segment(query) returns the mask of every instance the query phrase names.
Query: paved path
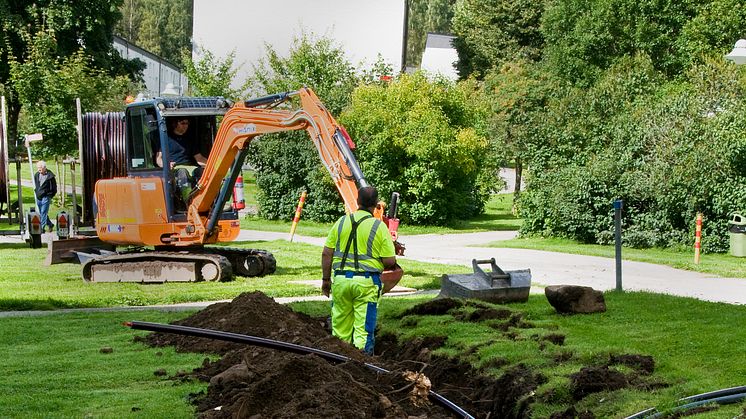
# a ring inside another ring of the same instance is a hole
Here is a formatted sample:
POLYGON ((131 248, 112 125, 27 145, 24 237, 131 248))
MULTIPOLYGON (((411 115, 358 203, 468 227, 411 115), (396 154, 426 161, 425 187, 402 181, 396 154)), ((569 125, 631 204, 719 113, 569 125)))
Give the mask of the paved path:
MULTIPOLYGON (((532 285, 541 286, 566 284, 590 286, 600 290, 610 290, 616 287, 615 259, 532 250, 479 247, 479 245, 515 237, 516 232, 482 232, 444 235, 432 234, 399 237, 406 246, 406 259, 448 264, 471 266, 471 259, 488 259, 494 257, 501 268, 507 270, 530 268, 532 273, 532 285)), ((680 296, 692 297, 708 301, 742 304, 746 304, 746 278, 721 278, 711 275, 671 268, 666 266, 640 262, 622 261, 623 289, 628 290, 643 290, 680 296)), ((238 240, 266 240, 287 239, 289 234, 268 232, 242 231, 238 240)), ((294 241, 323 246, 324 238, 295 236, 294 241)))

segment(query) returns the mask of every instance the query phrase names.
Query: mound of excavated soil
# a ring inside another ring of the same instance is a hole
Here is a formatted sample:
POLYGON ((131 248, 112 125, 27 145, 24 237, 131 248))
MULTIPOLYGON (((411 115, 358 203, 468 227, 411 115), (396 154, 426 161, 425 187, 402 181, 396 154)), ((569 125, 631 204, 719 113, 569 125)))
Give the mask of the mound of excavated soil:
MULTIPOLYGON (((315 355, 302 355, 265 348, 172 334, 152 333, 143 338, 136 339, 152 346, 174 346, 180 351, 220 354, 222 358, 213 362, 207 360, 191 373, 173 379, 197 378, 209 383, 207 391, 192 397, 201 418, 267 417, 286 418, 312 418, 327 417, 342 418, 365 417, 399 418, 416 417, 438 418, 453 417, 452 411, 412 395, 414 384, 403 377, 405 371, 419 371, 430 379, 433 390, 476 417, 520 418, 529 416, 535 390, 546 381, 545 377, 522 365, 507 366, 504 374, 497 379, 483 375, 464 363, 431 354, 448 340, 446 336, 424 338, 400 343, 394 335, 378 336, 375 357, 368 357, 353 347, 331 336, 323 321, 293 311, 259 292, 242 294, 229 303, 215 304, 175 324, 244 334, 307 346, 347 356, 351 361, 334 364, 315 355), (391 373, 375 372, 364 363, 378 365, 391 373)), ((514 327, 528 327, 519 313, 478 307, 465 321, 504 321, 514 327)), ((583 378, 599 378, 603 371, 595 370, 574 376, 574 394, 577 398, 595 391, 612 389, 631 380, 612 380, 612 385, 589 385, 583 378)), ((438 315, 463 306, 463 301, 440 299, 415 306, 405 314, 438 315)), ((623 356, 609 361, 609 365, 622 364, 635 367, 645 374, 652 369, 652 359, 623 356)), ((562 345, 565 336, 557 335, 555 344, 562 345)))

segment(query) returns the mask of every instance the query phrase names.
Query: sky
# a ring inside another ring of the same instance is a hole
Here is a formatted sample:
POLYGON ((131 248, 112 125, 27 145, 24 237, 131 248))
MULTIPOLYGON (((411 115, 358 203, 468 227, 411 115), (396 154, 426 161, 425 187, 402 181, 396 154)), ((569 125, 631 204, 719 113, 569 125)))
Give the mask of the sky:
POLYGON ((404 14, 405 0, 276 0, 272 1, 240 0, 194 0, 194 44, 210 51, 218 58, 225 58, 232 50, 236 52, 236 64, 243 64, 235 85, 240 85, 258 60, 266 55, 264 46, 267 42, 282 56, 287 56, 294 39, 303 33, 332 38, 345 52, 349 60, 356 66, 363 62, 369 65, 375 62, 379 53, 396 70, 401 67, 404 27, 404 14))

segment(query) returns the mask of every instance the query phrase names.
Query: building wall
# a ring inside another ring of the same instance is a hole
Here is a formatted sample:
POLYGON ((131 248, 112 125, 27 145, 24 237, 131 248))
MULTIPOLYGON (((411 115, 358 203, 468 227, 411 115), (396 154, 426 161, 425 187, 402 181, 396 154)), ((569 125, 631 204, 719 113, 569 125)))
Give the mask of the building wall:
POLYGON ((362 62, 369 65, 375 62, 379 53, 396 70, 401 68, 404 34, 405 0, 278 0, 267 2, 236 0, 194 0, 193 38, 195 45, 195 60, 199 59, 198 52, 200 47, 209 50, 218 58, 223 58, 235 50, 237 66, 243 64, 233 86, 240 86, 253 71, 253 65, 266 56, 264 44, 268 43, 282 56, 287 56, 292 46, 293 39, 305 33, 332 38, 343 48, 348 58, 356 66, 362 62))
POLYGON ((187 79, 178 67, 162 58, 126 41, 125 39, 115 36, 114 39, 114 47, 125 59, 139 59, 145 63, 146 67, 143 71, 143 78, 148 96, 159 96, 169 82, 182 92, 186 91, 187 83, 187 79))
POLYGON ((439 34, 428 33, 427 37, 425 50, 423 54, 420 68, 425 71, 433 75, 439 75, 454 81, 458 79, 458 73, 453 64, 458 61, 458 55, 452 43, 454 36, 439 34))

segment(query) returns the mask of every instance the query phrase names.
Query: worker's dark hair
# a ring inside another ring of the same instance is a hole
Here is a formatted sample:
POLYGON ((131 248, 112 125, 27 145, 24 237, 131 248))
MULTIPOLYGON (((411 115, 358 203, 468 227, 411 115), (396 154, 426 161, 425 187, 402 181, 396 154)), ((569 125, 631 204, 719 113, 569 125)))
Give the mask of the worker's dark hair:
POLYGON ((365 186, 358 191, 358 197, 357 201, 359 206, 364 209, 375 208, 378 203, 378 193, 376 188, 372 186, 365 186))

